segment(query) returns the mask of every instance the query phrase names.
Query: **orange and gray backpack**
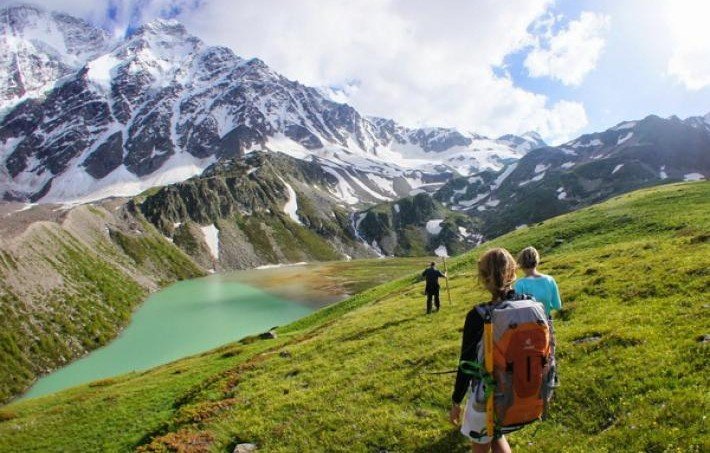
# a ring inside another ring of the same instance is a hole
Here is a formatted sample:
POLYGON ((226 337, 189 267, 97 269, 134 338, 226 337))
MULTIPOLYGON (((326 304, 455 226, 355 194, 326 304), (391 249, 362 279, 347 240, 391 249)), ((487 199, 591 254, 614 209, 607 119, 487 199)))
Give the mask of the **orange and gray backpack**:
POLYGON ((552 334, 543 305, 528 296, 516 295, 514 299, 481 305, 475 308, 484 320, 484 332, 478 347, 478 362, 463 362, 459 365, 463 371, 474 376, 477 382, 473 390, 475 399, 474 407, 478 412, 488 412, 488 423, 486 432, 492 432, 497 436, 513 431, 544 417, 556 383, 552 334))

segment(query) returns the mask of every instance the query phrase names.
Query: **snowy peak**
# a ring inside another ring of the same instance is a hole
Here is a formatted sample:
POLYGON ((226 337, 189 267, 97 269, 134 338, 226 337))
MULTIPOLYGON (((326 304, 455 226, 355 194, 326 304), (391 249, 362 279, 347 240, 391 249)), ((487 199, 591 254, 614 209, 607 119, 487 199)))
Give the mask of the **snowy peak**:
POLYGON ((73 56, 75 65, 80 64, 85 56, 103 51, 110 42, 110 38, 106 32, 92 25, 81 19, 57 12, 48 12, 37 7, 26 5, 20 5, 0 9, 0 33, 11 44, 17 44, 21 41, 30 43, 41 49, 54 52, 57 56, 66 58, 69 63, 73 56))
MULTIPOLYGON (((87 201, 110 196, 129 196, 153 186, 174 183, 199 174, 214 162, 257 151, 282 152, 296 158, 318 162, 337 182, 334 190, 346 205, 384 201, 422 191, 432 192, 453 175, 468 175, 485 169, 498 170, 521 157, 538 142, 536 136, 514 137, 504 142, 448 127, 407 128, 389 119, 365 118, 352 106, 332 101, 320 91, 283 77, 259 59, 244 60, 225 47, 209 47, 174 20, 156 20, 146 24, 119 42, 109 42, 104 33, 79 20, 30 8, 18 29, 29 30, 32 23, 47 24, 73 37, 62 51, 52 51, 52 55, 75 55, 74 61, 48 55, 46 70, 35 91, 12 94, 15 104, 24 99, 35 99, 9 108, 0 121, 0 196, 8 199, 50 202, 87 201)), ((19 56, 32 56, 34 47, 22 53, 5 52, 9 66, 19 56)), ((26 80, 27 74, 20 72, 16 80, 26 80)))
POLYGON ((203 46, 202 40, 188 33, 182 24, 174 20, 167 20, 157 19, 142 26, 128 38, 127 42, 121 46, 117 52, 125 54, 132 53, 147 59, 158 59, 166 61, 178 62, 203 46))
POLYGON ((36 97, 45 93, 58 79, 75 71, 89 59, 107 50, 112 42, 106 32, 89 24, 82 20, 60 13, 48 12, 34 6, 20 5, 0 9, 0 117, 13 106, 25 99, 36 97))
POLYGON ((692 116, 685 119, 681 119, 675 115, 666 118, 662 118, 656 115, 649 115, 642 119, 631 121, 624 121, 604 131, 583 135, 559 147, 570 153, 577 153, 595 159, 607 157, 627 148, 653 145, 661 143, 669 143, 684 137, 688 142, 687 146, 695 146, 694 142, 705 140, 705 135, 710 132, 710 116, 692 116))
POLYGON ((158 18, 139 27, 131 36, 144 36, 151 35, 158 36, 162 38, 170 36, 181 38, 189 37, 192 38, 197 39, 190 35, 189 34, 183 24, 176 20, 172 19, 164 19, 158 18))
POLYGON ((525 133, 521 135, 521 137, 535 144, 536 146, 537 147, 546 146, 546 144, 542 138, 537 132, 533 131, 529 131, 525 133))
POLYGON ((410 143, 419 144, 424 151, 439 152, 445 151, 456 146, 468 146, 473 142, 472 138, 464 135, 456 129, 444 128, 423 128, 412 131, 409 135, 410 143))
MULTIPOLYGON (((89 63, 89 68, 96 67, 100 73, 99 79, 105 79, 103 72, 107 65, 120 65, 124 67, 124 76, 134 76, 140 74, 146 74, 151 80, 151 86, 156 87, 166 86, 174 77, 182 75, 183 79, 189 75, 188 68, 195 55, 204 48, 203 42, 197 38, 189 34, 183 25, 173 20, 162 20, 158 19, 142 26, 123 43, 107 55, 103 55, 96 60, 89 63)), ((94 78, 90 71, 89 78, 94 78)))
POLYGON ((517 151, 525 153, 537 148, 542 147, 547 145, 539 134, 533 131, 529 131, 521 135, 507 134, 502 136, 497 139, 498 142, 509 146, 517 150, 517 151))

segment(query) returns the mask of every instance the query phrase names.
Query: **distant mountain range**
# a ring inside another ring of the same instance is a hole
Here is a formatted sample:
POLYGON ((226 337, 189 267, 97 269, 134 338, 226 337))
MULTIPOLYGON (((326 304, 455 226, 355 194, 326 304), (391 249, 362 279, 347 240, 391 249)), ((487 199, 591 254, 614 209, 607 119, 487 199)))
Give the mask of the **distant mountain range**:
POLYGON ((670 182, 706 179, 710 172, 710 114, 703 117, 692 117, 682 120, 676 117, 665 119, 652 115, 638 121, 623 122, 603 132, 584 135, 561 146, 536 148, 498 174, 488 171, 467 177, 452 179, 433 196, 454 210, 464 212, 480 220, 482 234, 489 237, 606 199, 612 196, 647 186, 670 182))
POLYGON ((176 21, 155 20, 119 41, 82 20, 26 5, 0 9, 0 66, 0 194, 8 202, 77 203, 118 196, 131 197, 150 190, 137 199, 142 214, 206 269, 244 268, 271 262, 379 255, 431 254, 441 244, 456 253, 499 234, 636 188, 671 181, 702 179, 710 175, 710 116, 682 119, 650 116, 642 120, 625 122, 600 133, 584 135, 562 146, 550 147, 535 132, 491 138, 450 128, 407 128, 389 119, 365 117, 348 105, 331 101, 319 90, 288 80, 257 59, 244 60, 225 47, 207 46, 176 21), (199 227, 219 230, 221 254, 211 251, 199 227), (301 247, 292 251, 294 239, 301 247))
POLYGON ((415 190, 432 191, 453 175, 474 173, 486 168, 496 170, 544 143, 535 133, 491 139, 467 132, 443 128, 409 129, 387 119, 364 117, 350 106, 331 101, 318 90, 284 78, 258 59, 244 60, 227 48, 207 46, 176 21, 155 20, 118 42, 88 23, 64 14, 46 12, 30 5, 0 9, 0 40, 6 44, 0 51, 0 63, 4 77, 0 82, 0 112, 5 112, 0 123, 0 187, 3 199, 49 202, 88 201, 116 195, 129 196, 153 186, 181 181, 200 173, 219 159, 241 156, 253 150, 280 151, 301 159, 314 159, 336 179, 331 189, 346 204, 380 202, 408 195, 415 190))

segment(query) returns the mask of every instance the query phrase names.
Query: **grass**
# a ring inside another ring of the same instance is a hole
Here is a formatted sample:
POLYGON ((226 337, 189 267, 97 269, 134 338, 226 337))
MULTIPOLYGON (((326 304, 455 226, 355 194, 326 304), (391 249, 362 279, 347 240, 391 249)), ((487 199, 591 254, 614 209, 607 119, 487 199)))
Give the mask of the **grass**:
POLYGON ((179 280, 204 275, 203 271, 183 253, 159 235, 130 235, 117 230, 111 230, 111 236, 114 242, 139 266, 145 267, 150 272, 156 274, 167 274, 179 280))
POLYGON ((397 257, 399 258, 375 259, 365 259, 335 263, 322 263, 322 268, 319 273, 333 279, 345 288, 349 294, 357 294, 372 287, 373 283, 384 284, 398 277, 411 274, 413 270, 423 270, 433 258, 421 257, 397 257))
POLYGON ((25 451, 37 449, 96 451, 230 451, 237 442, 255 442, 264 451, 467 451, 465 440, 446 422, 452 384, 452 375, 431 375, 426 372, 455 368, 464 314, 475 304, 488 299, 474 282, 474 263, 482 251, 493 246, 504 246, 515 252, 532 243, 543 253, 542 270, 557 277, 565 306, 556 319, 558 359, 562 382, 547 421, 508 436, 515 451, 709 451, 710 443, 705 418, 710 406, 708 345, 697 340, 709 332, 706 297, 710 284, 710 182, 661 186, 636 192, 505 235, 452 261, 449 267, 454 306, 425 317, 421 285, 415 275, 387 282, 280 329, 278 339, 231 344, 206 354, 182 360, 141 374, 113 378, 107 385, 87 386, 4 407, 9 419, 0 423, 0 451, 25 451))

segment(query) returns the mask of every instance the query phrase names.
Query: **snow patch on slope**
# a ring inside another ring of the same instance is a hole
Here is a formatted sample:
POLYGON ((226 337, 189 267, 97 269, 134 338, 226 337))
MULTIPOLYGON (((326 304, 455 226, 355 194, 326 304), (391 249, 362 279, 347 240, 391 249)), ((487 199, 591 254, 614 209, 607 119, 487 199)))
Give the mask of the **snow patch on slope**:
POLYGON ((495 207, 499 205, 500 201, 499 199, 494 199, 496 200, 490 200, 485 203, 485 205, 491 207, 495 207))
POLYGON ((491 189, 494 190, 500 187, 500 186, 509 175, 514 171, 517 166, 517 162, 513 164, 509 165, 502 174, 497 177, 491 189))
POLYGON ((629 132, 624 136, 619 138, 617 142, 617 145, 619 145, 625 142, 634 136, 633 132, 629 132))
POLYGON ((87 65, 88 70, 87 75, 87 79, 103 89, 107 91, 111 88, 111 83, 113 76, 113 69, 121 62, 111 54, 106 54, 91 61, 87 65))
POLYGON ((288 198, 286 203, 283 208, 283 211, 293 220, 297 223, 302 225, 300 218, 297 213, 298 208, 297 199, 297 195, 292 186, 280 178, 284 184, 287 190, 288 198))
POLYGON ((426 227, 427 232, 432 235, 438 235, 441 231, 442 229, 441 224, 443 221, 443 219, 432 219, 427 222, 426 227))
POLYGON ((539 181, 543 179, 546 173, 543 170, 543 172, 539 174, 528 180, 522 181, 517 185, 521 187, 533 182, 539 181))
POLYGON ((174 154, 161 168, 161 171, 153 173, 144 177, 139 177, 127 169, 123 164, 104 178, 97 180, 87 173, 79 166, 73 167, 53 180, 51 190, 39 201, 46 203, 80 204, 110 197, 134 196, 152 187, 168 185, 186 180, 201 173, 216 160, 214 156, 203 159, 197 158, 187 153, 174 154))
POLYGON ((704 175, 703 175, 699 173, 690 173, 684 175, 684 181, 698 181, 703 180, 705 179, 704 175))
POLYGON ((667 173, 665 171, 665 165, 662 165, 659 172, 659 177, 662 179, 667 179, 668 177, 667 173))
POLYGON ((372 173, 368 173, 367 178, 374 183, 380 188, 392 195, 396 196, 397 194, 394 189, 393 181, 389 180, 378 175, 372 173))
POLYGON ((603 143, 600 139, 596 138, 586 142, 576 141, 572 142, 571 146, 574 148, 579 148, 594 147, 603 145, 603 143))
POLYGON ((436 248, 434 252, 437 255, 435 256, 444 257, 448 257, 448 251, 446 247, 443 244, 436 248))
POLYGON ((548 165, 542 164, 537 164, 534 170, 535 175, 536 174, 546 171, 550 166, 548 163, 548 165))
POLYGON ((490 194, 488 193, 479 194, 479 195, 473 199, 469 200, 459 200, 458 204, 462 206, 468 207, 472 206, 476 204, 480 201, 485 198, 490 194))
POLYGON ((323 165, 323 170, 335 177, 337 180, 336 186, 333 194, 344 202, 351 205, 357 204, 359 200, 355 194, 354 190, 344 177, 334 169, 323 165))
POLYGON ((210 253, 215 260, 219 259, 219 231, 213 223, 209 225, 200 227, 202 231, 205 238, 206 243, 209 249, 210 253))
POLYGON ((622 130, 634 128, 637 123, 636 121, 630 121, 628 122, 624 122, 613 128, 611 129, 614 130, 622 130))

